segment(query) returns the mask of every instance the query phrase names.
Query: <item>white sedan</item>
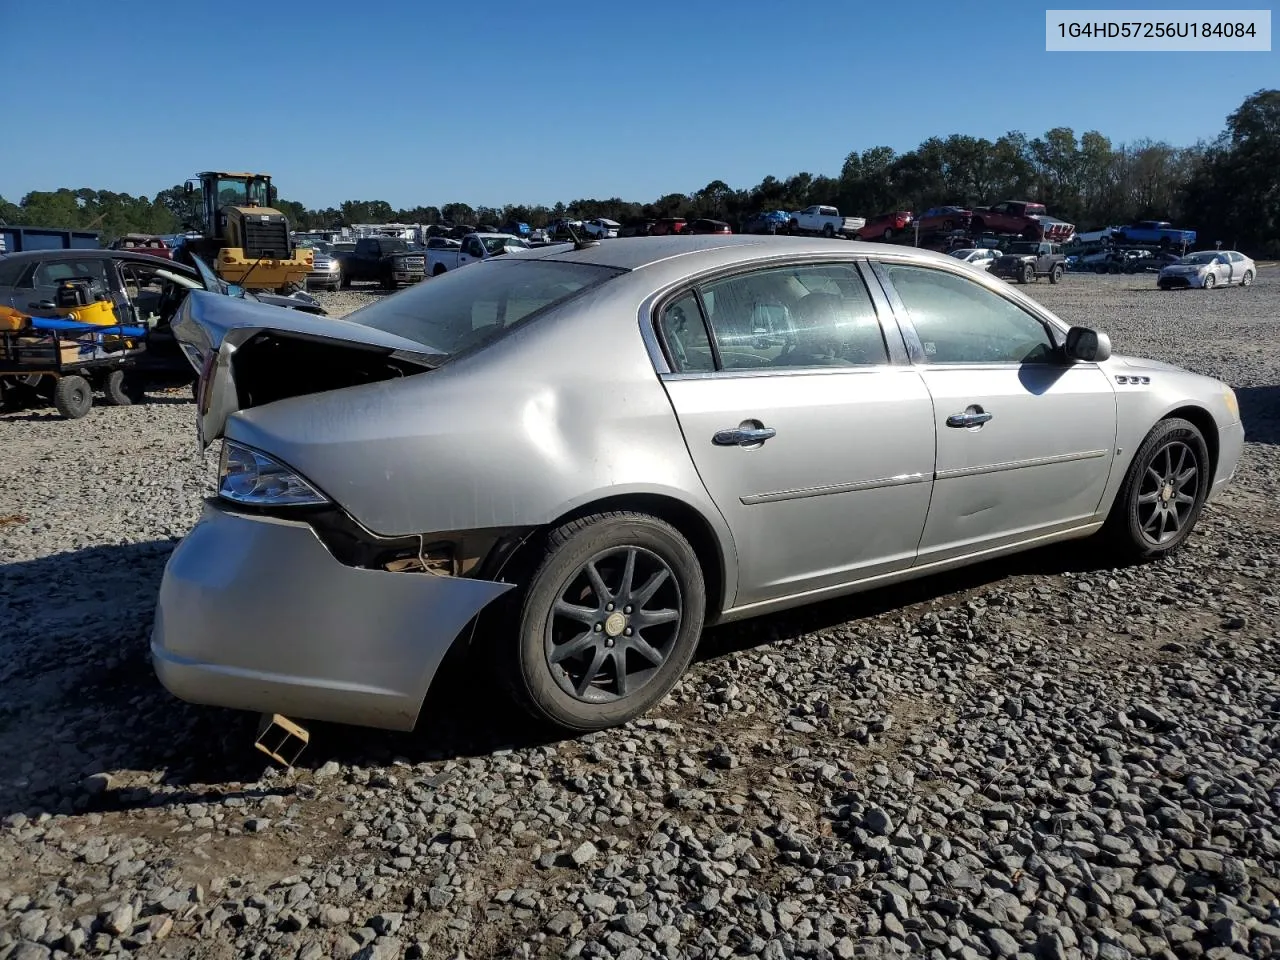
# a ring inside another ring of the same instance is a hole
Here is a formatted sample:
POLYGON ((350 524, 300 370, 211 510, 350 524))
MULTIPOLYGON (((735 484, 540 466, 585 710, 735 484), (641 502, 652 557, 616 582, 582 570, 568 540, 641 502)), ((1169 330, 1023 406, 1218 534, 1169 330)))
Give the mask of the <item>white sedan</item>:
POLYGON ((991 265, 1000 255, 1000 251, 987 248, 965 248, 951 251, 950 255, 980 268, 989 270, 991 265))
POLYGON ((1233 284, 1249 286, 1256 277, 1256 266, 1253 260, 1238 252, 1217 250, 1195 252, 1160 270, 1157 283, 1161 290, 1187 287, 1204 289, 1233 284))

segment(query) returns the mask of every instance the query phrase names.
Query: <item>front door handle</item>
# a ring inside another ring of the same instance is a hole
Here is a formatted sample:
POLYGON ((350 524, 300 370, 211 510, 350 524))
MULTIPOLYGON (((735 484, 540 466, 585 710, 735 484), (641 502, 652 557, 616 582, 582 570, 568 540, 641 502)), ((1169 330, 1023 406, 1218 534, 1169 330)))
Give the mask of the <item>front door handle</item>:
POLYGON ((46 309, 44 310, 56 309, 55 303, 51 300, 41 300, 41 301, 28 303, 28 308, 31 309, 46 309))
POLYGON ((954 428, 963 428, 978 427, 993 419, 993 414, 983 411, 981 407, 969 407, 964 413, 949 416, 946 421, 946 426, 954 428))
POLYGON ((747 446, 759 444, 776 436, 776 429, 762 426, 739 425, 739 427, 717 431, 713 436, 712 443, 719 446, 747 446))

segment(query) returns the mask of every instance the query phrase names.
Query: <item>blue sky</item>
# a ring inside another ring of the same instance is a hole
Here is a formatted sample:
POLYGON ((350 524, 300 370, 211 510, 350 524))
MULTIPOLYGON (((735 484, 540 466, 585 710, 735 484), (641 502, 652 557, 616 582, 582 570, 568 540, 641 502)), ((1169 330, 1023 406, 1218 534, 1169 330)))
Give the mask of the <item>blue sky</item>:
MULTIPOLYGON (((1149 138, 1183 145, 1218 134, 1228 113, 1254 90, 1280 84, 1280 53, 1045 53, 1043 3, 1009 0, 880 3, 863 0, 643 0, 495 0, 456 4, 447 0, 303 0, 297 4, 186 5, 164 0, 0 0, 0 98, 6 134, 0 140, 0 195, 15 201, 30 190, 82 186, 151 195, 205 168, 260 169, 273 174, 283 196, 317 208, 349 199, 385 199, 393 205, 543 203, 587 197, 651 200, 664 193, 694 191, 717 177, 738 188, 801 171, 837 174, 848 151, 883 144, 905 151, 929 136, 957 132, 993 138, 1013 128, 1036 136, 1052 126, 1099 130, 1117 142, 1149 138), (1164 106, 1155 93, 1176 93, 1164 106)), ((1131 0, 1123 8, 1194 6, 1131 0)))

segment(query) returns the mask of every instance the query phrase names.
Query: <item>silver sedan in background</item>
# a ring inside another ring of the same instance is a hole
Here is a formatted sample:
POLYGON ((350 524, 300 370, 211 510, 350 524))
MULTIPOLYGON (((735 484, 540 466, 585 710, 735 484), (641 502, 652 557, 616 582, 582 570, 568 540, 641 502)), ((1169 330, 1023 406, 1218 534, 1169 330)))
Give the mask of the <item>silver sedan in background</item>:
POLYGON ((218 493, 166 565, 152 639, 153 665, 166 688, 187 701, 395 729, 412 729, 437 667, 454 644, 484 643, 509 690, 535 717, 578 732, 623 723, 660 701, 690 661, 704 626, 771 612, 1062 540, 1096 535, 1105 558, 1155 558, 1175 550, 1234 473, 1244 438, 1235 396, 1224 383, 1162 363, 1112 355, 1104 333, 1067 325, 1026 296, 947 256, 889 245, 758 237, 703 236, 582 241, 483 262, 386 298, 341 320, 305 317, 195 292, 173 327, 200 371, 198 426, 204 444, 222 441, 218 493))
POLYGON ((1160 289, 1165 290, 1188 287, 1205 289, 1236 284, 1248 287, 1256 277, 1257 268, 1254 261, 1240 252, 1215 250, 1190 253, 1177 262, 1163 267, 1158 274, 1157 283, 1160 289))

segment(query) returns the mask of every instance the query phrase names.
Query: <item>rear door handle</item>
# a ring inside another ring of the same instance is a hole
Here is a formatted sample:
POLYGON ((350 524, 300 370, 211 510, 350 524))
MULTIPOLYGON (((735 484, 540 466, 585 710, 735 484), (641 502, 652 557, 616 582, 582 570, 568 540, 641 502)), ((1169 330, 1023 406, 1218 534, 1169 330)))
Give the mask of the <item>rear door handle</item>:
POLYGON ((964 413, 952 415, 947 418, 946 425, 953 428, 964 428, 980 426, 993 419, 993 414, 983 411, 979 408, 971 408, 964 413))
POLYGON ((719 446, 747 446, 761 443, 776 436, 775 428, 763 427, 740 426, 735 428, 721 430, 713 434, 712 443, 719 446))

